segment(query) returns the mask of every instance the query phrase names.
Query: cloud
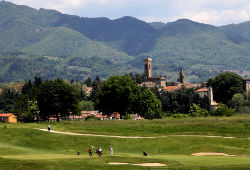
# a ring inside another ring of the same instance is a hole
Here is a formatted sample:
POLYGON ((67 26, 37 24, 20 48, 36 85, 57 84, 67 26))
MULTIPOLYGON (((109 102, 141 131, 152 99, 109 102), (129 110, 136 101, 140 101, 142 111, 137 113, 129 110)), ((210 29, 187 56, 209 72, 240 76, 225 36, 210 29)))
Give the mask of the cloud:
POLYGON ((200 22, 209 23, 217 25, 222 25, 228 23, 230 20, 230 23, 234 23, 236 22, 249 20, 249 16, 247 12, 248 11, 243 10, 237 11, 239 10, 225 10, 221 11, 212 11, 202 12, 197 14, 192 17, 191 16, 191 20, 194 20, 200 22))
MULTIPOLYGON (((210 0, 209 1, 205 0, 186 0, 185 3, 180 6, 177 7, 175 13, 177 14, 170 19, 171 20, 173 21, 180 18, 187 18, 196 21, 204 23, 206 23, 214 25, 223 25, 231 23, 237 23, 248 20, 250 19, 250 1, 248 0, 210 0)), ((176 6, 181 3, 181 0, 176 0, 176 6)))

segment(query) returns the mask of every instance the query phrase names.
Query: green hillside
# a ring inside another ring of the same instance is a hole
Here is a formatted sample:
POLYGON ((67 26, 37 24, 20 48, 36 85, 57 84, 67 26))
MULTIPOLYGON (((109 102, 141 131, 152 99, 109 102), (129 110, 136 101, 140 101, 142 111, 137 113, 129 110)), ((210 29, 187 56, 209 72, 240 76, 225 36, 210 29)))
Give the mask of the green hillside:
MULTIPOLYGON (((185 71, 188 75, 195 75, 198 77, 188 77, 191 82, 201 80, 205 81, 212 75, 203 75, 210 70, 228 70, 249 69, 248 59, 249 53, 249 42, 233 33, 229 34, 216 27, 198 23, 187 20, 179 20, 171 24, 170 24, 163 28, 161 36, 157 39, 153 48, 150 53, 155 61, 155 65, 154 69, 159 72, 162 71, 171 72, 178 71, 180 67, 184 67, 185 71)), ((177 80, 178 73, 173 77, 167 77, 170 79, 177 80)))
POLYGON ((63 58, 68 58, 65 60, 70 60, 73 56, 75 57, 90 58, 94 56, 109 60, 115 62, 120 63, 124 63, 129 60, 134 58, 129 56, 125 53, 119 52, 99 42, 92 41, 82 34, 65 27, 58 27, 56 30, 37 43, 34 44, 22 50, 25 53, 31 55, 36 55, 43 56, 41 55, 55 56, 59 56, 63 58))
POLYGON ((98 75, 104 78, 116 74, 122 74, 130 72, 143 72, 142 54, 147 53, 153 57, 153 75, 167 75, 167 81, 176 81, 180 67, 184 67, 186 80, 193 82, 206 81, 208 78, 218 74, 224 70, 233 70, 244 77, 249 69, 248 63, 249 53, 249 21, 244 23, 219 27, 195 22, 185 19, 178 20, 167 24, 161 23, 147 23, 132 17, 125 17, 113 20, 106 18, 87 18, 63 14, 53 10, 41 9, 37 10, 26 6, 18 5, 0 0, 0 58, 1 68, 0 81, 17 81, 21 79, 30 79, 34 75, 38 74, 45 78, 52 78, 56 77, 81 80, 89 76, 94 76, 98 75))
POLYGON ((42 27, 20 21, 11 20, 6 24, 7 23, 0 24, 0 52, 12 51, 16 51, 23 48, 28 46, 41 40, 50 33, 53 29, 54 28, 50 28, 42 27))
POLYGON ((233 31, 249 41, 250 39, 250 21, 246 21, 248 22, 244 22, 239 24, 232 24, 224 26, 222 26, 223 29, 233 31))

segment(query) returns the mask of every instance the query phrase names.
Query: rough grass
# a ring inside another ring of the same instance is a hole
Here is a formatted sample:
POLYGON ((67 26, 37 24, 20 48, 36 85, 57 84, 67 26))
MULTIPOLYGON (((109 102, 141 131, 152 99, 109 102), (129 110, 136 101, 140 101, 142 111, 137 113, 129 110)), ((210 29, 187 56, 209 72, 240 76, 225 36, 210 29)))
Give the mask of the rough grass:
MULTIPOLYGON (((37 170, 44 169, 48 170, 61 169, 93 169, 97 170, 128 169, 160 169, 193 170, 244 170, 250 168, 249 148, 250 146, 249 139, 233 138, 235 139, 213 138, 209 138, 189 136, 173 136, 161 137, 150 139, 127 139, 64 135, 62 134, 56 134, 40 131, 33 128, 46 128, 48 123, 23 124, 19 123, 17 124, 7 124, 8 129, 1 128, 0 130, 0 170, 14 169, 17 170, 37 170), (143 167, 131 165, 109 165, 108 162, 117 162, 140 163, 146 162, 163 163, 169 165, 166 167, 143 167), (235 157, 213 156, 195 157, 189 155, 198 152, 220 152, 235 155, 248 155, 248 157, 235 157), (94 158, 89 158, 87 152, 88 148, 93 145, 96 147, 101 146, 103 149, 103 157, 99 158, 94 154, 94 158), (109 148, 110 144, 114 149, 114 157, 109 156, 109 148), (148 157, 142 157, 142 151, 148 152, 148 157), (76 154, 76 149, 82 154, 78 156, 76 154)), ((110 121, 66 122, 52 123, 51 127, 56 130, 89 133, 104 134, 134 135, 147 136, 160 136, 170 134, 202 134, 225 135, 241 137, 248 137, 249 135, 246 130, 249 126, 249 117, 245 116, 235 116, 237 117, 225 118, 191 119, 172 120, 168 119, 163 120, 143 121, 110 121), (196 125, 199 124, 199 129, 196 125)), ((0 123, 2 128, 5 124, 0 123)))
MULTIPOLYGON (((138 121, 130 120, 126 120, 92 121, 71 121, 55 123, 50 123, 52 129, 54 130, 74 132, 81 133, 90 133, 115 135, 144 136, 158 136, 178 134, 208 135, 212 135, 242 137, 250 137, 250 115, 238 115, 231 117, 219 117, 197 118, 175 119, 169 119, 169 118, 157 120, 142 120, 138 121)), ((30 126, 38 127, 43 128, 47 128, 47 123, 42 123, 40 124, 31 124, 30 126)))

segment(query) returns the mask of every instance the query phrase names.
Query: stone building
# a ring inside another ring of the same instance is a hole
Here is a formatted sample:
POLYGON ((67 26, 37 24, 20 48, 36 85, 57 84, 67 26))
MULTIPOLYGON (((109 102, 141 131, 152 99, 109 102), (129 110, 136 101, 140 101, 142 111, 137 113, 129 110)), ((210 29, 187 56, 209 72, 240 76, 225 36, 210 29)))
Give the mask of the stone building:
POLYGON ((247 95, 249 94, 250 90, 250 79, 244 79, 244 89, 247 95))
POLYGON ((155 88, 161 89, 165 89, 166 85, 166 76, 152 76, 152 58, 151 58, 148 57, 143 59, 144 65, 144 78, 142 83, 141 86, 152 88, 157 87, 155 88))
POLYGON ((197 90, 196 91, 202 99, 203 98, 206 96, 207 96, 209 100, 209 104, 210 110, 214 110, 218 107, 218 103, 213 99, 213 90, 211 86, 207 88, 207 87, 202 88, 197 90))
POLYGON ((173 82, 169 83, 171 84, 170 86, 166 86, 165 90, 168 91, 175 91, 179 90, 183 87, 188 88, 194 88, 201 87, 202 85, 201 83, 197 84, 192 84, 185 81, 185 78, 184 69, 181 67, 179 74, 179 76, 177 82, 173 82))
POLYGON ((179 75, 178 82, 183 83, 184 83, 184 81, 185 77, 183 68, 181 66, 181 69, 179 75))

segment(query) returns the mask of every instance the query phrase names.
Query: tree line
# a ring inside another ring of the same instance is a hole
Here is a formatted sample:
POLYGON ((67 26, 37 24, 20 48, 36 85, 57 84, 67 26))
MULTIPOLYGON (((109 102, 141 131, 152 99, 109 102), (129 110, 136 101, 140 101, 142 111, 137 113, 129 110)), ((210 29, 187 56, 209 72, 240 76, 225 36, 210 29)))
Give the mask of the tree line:
POLYGON ((227 72, 219 75, 214 78, 208 80, 207 86, 212 86, 214 90, 214 99, 220 103, 218 108, 214 111, 210 111, 209 100, 207 96, 201 98, 194 88, 187 89, 184 85, 180 90, 168 92, 168 91, 147 88, 138 86, 144 77, 140 74, 129 74, 121 76, 111 76, 106 81, 102 81, 98 76, 93 80, 89 77, 83 82, 79 82, 73 80, 69 82, 65 80, 59 79, 42 81, 42 78, 36 76, 33 81, 30 80, 24 84, 20 92, 6 88, 3 88, 0 98, 0 110, 3 112, 14 112, 17 116, 19 121, 30 122, 37 120, 43 121, 47 120, 51 117, 55 117, 58 119, 67 119, 70 114, 79 114, 81 110, 92 110, 96 109, 100 111, 104 114, 109 115, 115 112, 119 112, 122 118, 128 118, 130 114, 137 114, 147 119, 160 118, 164 116, 180 117, 181 116, 189 116, 196 117, 213 115, 214 116, 230 116, 237 112, 249 112, 249 97, 244 91, 242 78, 236 74, 227 72), (89 88, 92 88, 91 93, 89 93, 89 88))

